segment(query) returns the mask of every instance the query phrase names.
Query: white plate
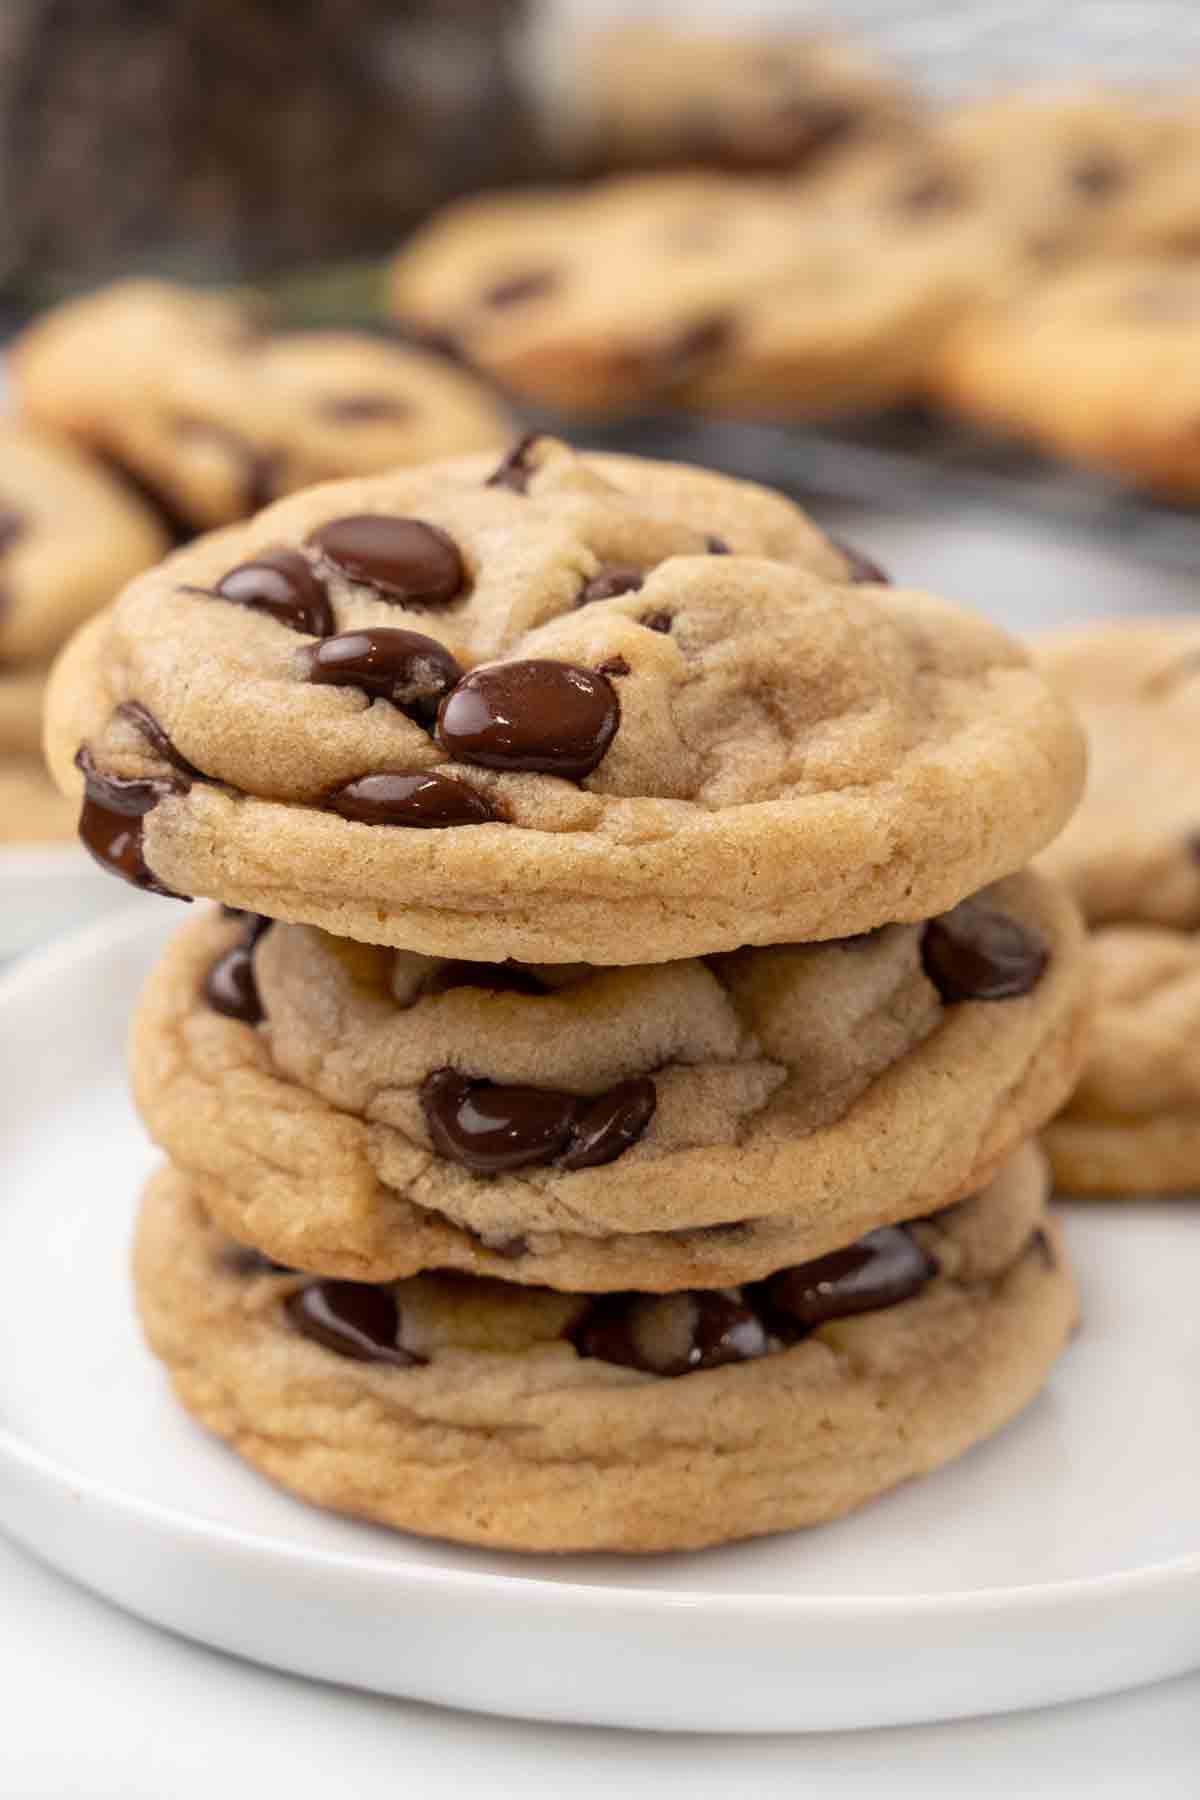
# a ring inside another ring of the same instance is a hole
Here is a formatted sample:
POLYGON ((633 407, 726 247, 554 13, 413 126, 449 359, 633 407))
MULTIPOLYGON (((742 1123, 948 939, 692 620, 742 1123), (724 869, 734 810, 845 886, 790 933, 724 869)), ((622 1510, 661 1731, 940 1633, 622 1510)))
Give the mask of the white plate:
POLYGON ((150 916, 178 903, 137 891, 126 883, 107 874, 75 843, 0 848, 0 961, 117 911, 143 910, 150 916))
POLYGON ((1047 1393, 1010 1429, 957 1464, 829 1528, 690 1557, 525 1559, 440 1546, 325 1516, 273 1489, 188 1422, 137 1339, 124 1261, 137 1186, 154 1159, 124 1096, 122 1048, 129 1003, 172 922, 137 917, 107 923, 16 968, 0 986, 0 1264, 7 1274, 0 1316, 0 1523, 53 1564, 141 1615, 216 1646, 289 1670, 382 1691, 519 1716, 641 1727, 750 1731, 884 1725, 1027 1707, 1133 1686, 1200 1664, 1200 1348, 1195 1297, 1200 1216, 1184 1205, 1073 1211, 1068 1224, 1083 1282, 1086 1324, 1047 1393))

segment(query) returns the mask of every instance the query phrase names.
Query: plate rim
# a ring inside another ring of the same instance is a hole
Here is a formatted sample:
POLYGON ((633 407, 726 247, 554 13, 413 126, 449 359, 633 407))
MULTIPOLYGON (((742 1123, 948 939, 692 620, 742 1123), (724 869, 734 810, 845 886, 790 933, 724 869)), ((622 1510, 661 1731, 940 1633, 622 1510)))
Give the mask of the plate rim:
MULTIPOLYGON (((158 1531, 213 1544, 240 1558, 253 1557, 281 1567, 299 1561, 323 1575, 387 1581, 394 1588, 449 1588, 466 1598, 525 1604, 536 1590, 539 1605, 598 1611, 618 1609, 656 1616, 701 1608, 719 1615, 784 1621, 907 1615, 950 1620, 965 1612, 998 1617, 1131 1598, 1200 1579, 1200 1549, 1126 1570, 1001 1587, 976 1587, 955 1592, 809 1595, 762 1592, 736 1593, 549 1580, 538 1574, 482 1571, 417 1564, 405 1567, 361 1551, 296 1546, 274 1535, 196 1516, 71 1467, 0 1423, 0 1453, 30 1476, 158 1531)), ((144 912, 125 909, 30 952, 0 974, 0 1013, 25 991, 59 980, 98 954, 126 951, 131 942, 167 936, 168 919, 149 920, 144 912)))

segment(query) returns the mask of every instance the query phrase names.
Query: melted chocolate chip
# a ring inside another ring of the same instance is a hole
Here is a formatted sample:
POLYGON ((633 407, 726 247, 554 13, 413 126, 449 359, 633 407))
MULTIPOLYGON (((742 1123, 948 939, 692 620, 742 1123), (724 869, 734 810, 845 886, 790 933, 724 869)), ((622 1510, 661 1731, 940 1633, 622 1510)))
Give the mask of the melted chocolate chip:
POLYGON ((461 592, 467 579, 461 556, 455 541, 438 527, 421 520, 377 514, 361 514, 335 519, 313 533, 309 541, 332 563, 354 581, 370 586, 387 601, 414 607, 443 607, 453 601, 461 592))
POLYGON ((114 716, 126 720, 142 735, 161 758, 190 780, 208 780, 176 747, 166 732, 148 709, 138 702, 124 702, 117 706, 114 716))
POLYGON ((1068 177, 1071 187, 1089 200, 1105 198, 1125 185, 1127 171, 1122 163, 1106 152, 1097 151, 1076 162, 1069 170, 1068 177))
POLYGON ((301 653, 304 678, 313 683, 354 687, 375 698, 384 698, 425 726, 433 727, 440 701, 462 677, 462 670, 454 657, 440 642, 423 634, 396 628, 379 627, 345 632, 327 638, 301 653))
POLYGON ((1048 965, 1049 953, 1042 940, 1017 922, 972 898, 925 925, 921 941, 921 954, 924 971, 945 1002, 996 1001, 1028 994, 1038 983, 1048 965))
POLYGON ((604 564, 596 574, 583 584, 576 599, 576 606, 582 606, 595 601, 605 600, 632 591, 637 591, 643 586, 645 578, 644 572, 635 566, 623 564, 604 564))
POLYGON ((491 476, 487 477, 486 486, 504 488, 522 495, 526 493, 534 471, 530 458, 530 452, 538 440, 538 433, 530 433, 521 438, 506 454, 491 476))
POLYGON ((0 554, 6 552, 26 531, 28 524, 27 518, 15 509, 0 506, 0 554))
POLYGON ((204 983, 204 996, 209 1006, 218 1013, 249 1025, 257 1025, 265 1016, 257 988, 253 963, 253 947, 259 933, 255 933, 249 939, 233 946, 217 958, 210 967, 204 983))
POLYGON ((410 417, 414 410, 411 402, 398 396, 366 392, 354 394, 331 395, 318 399, 314 404, 314 410, 322 417, 336 423, 361 424, 392 422, 410 417))
POLYGON ((672 615, 663 611, 658 611, 644 616, 638 621, 645 629, 660 633, 669 633, 673 622, 672 615))
POLYGON ((277 549, 263 554, 230 570, 218 583, 215 590, 188 589, 184 591, 207 593, 234 604, 265 613, 290 629, 320 637, 328 636, 337 627, 324 586, 301 553, 289 549, 277 549))
POLYGON ((439 1153, 483 1175, 559 1161, 566 1170, 598 1166, 615 1160, 640 1139, 653 1116, 657 1097, 650 1077, 633 1079, 591 1099, 523 1085, 505 1086, 469 1077, 450 1067, 432 1072, 422 1085, 421 1101, 429 1135, 439 1153))
POLYGON ((490 1174, 549 1163, 567 1146, 578 1103, 574 1096, 522 1085, 504 1086, 471 1079, 448 1067, 430 1073, 421 1086, 421 1104, 430 1137, 438 1153, 476 1172, 490 1174))
POLYGON ((729 348, 734 335, 733 321, 727 315, 712 315, 698 321, 660 345, 645 359, 649 378, 656 385, 673 386, 685 381, 701 366, 729 348))
POLYGON ((135 779, 106 774, 97 769, 87 745, 81 748, 74 759, 85 778, 85 794, 78 826, 80 841, 101 867, 140 888, 167 897, 186 899, 161 883, 146 864, 143 852, 144 816, 169 795, 186 791, 188 783, 182 775, 135 779))
POLYGON ((849 566, 849 578, 852 584, 868 584, 891 585, 891 578, 879 565, 853 546, 827 533, 829 542, 843 557, 849 566))
POLYGON ((779 1272, 757 1287, 774 1322, 782 1333, 806 1332, 832 1320, 882 1308, 913 1297, 937 1273, 935 1264, 902 1227, 885 1227, 870 1233, 847 1248, 779 1272))
POLYGON ((666 1377, 676 1377, 761 1357, 770 1347, 765 1325, 749 1307, 719 1291, 694 1290, 685 1294, 654 1297, 633 1294, 602 1297, 594 1301, 567 1334, 580 1355, 666 1377))
POLYGON ((549 990, 529 967, 515 962, 492 963, 457 960, 441 963, 431 974, 422 987, 423 994, 433 996, 463 988, 470 988, 529 996, 544 996, 549 990))
POLYGON ((624 656, 617 655, 597 664, 597 672, 610 678, 624 676, 630 674, 630 666, 624 656))
POLYGON ((708 554, 717 555, 732 555, 731 546, 720 536, 713 534, 707 534, 705 538, 706 549, 708 554))
POLYGON ((399 1345, 400 1316, 395 1299, 386 1288, 358 1282, 321 1280, 298 1289, 284 1304, 289 1319, 301 1334, 341 1356, 360 1361, 408 1367, 422 1364, 428 1360, 399 1345))
POLYGON ((654 1081, 647 1076, 619 1084, 598 1097, 581 1105, 572 1128, 570 1147, 561 1159, 561 1166, 568 1171, 598 1166, 614 1161, 641 1138, 655 1113, 657 1096, 654 1081))
POLYGON ((529 270, 493 284, 484 290, 481 297, 485 305, 498 309, 504 309, 535 298, 544 297, 559 285, 560 277, 557 271, 551 268, 529 270))
POLYGON ((566 779, 582 780, 598 766, 611 744, 619 725, 620 710, 616 692, 604 675, 576 665, 544 659, 486 665, 467 674, 441 704, 436 735, 454 758, 494 770, 550 773, 566 779))
POLYGON ((344 818, 371 825, 440 829, 487 823, 498 818, 487 798, 461 780, 433 771, 384 771, 365 775, 337 787, 326 795, 325 805, 344 818))

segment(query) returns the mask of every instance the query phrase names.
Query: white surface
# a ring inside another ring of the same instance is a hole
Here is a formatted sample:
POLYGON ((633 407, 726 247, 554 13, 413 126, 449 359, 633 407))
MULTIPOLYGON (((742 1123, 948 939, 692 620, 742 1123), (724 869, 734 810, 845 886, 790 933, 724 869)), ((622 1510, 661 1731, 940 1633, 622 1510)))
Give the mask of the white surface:
POLYGON ((138 906, 148 917, 159 916, 163 908, 180 904, 137 891, 104 872, 77 843, 59 845, 0 847, 0 962, 63 933, 82 927, 105 915, 138 906))
POLYGON ((0 1035, 19 1050, 0 1089, 0 1265, 11 1273, 0 1315, 0 1522, 53 1563, 146 1616, 212 1643, 283 1667, 397 1693, 534 1717, 665 1728, 759 1730, 905 1722, 1063 1700, 1158 1678, 1200 1664, 1200 1334, 1193 1323, 1199 1216, 1188 1206, 1076 1209, 1069 1222, 1087 1322, 1047 1393, 1009 1430, 958 1463, 832 1527, 686 1558, 522 1559, 440 1546, 326 1516, 275 1491, 187 1421, 136 1337, 124 1266, 135 1188, 154 1159, 125 1100, 121 1053, 129 1004, 169 925, 134 914, 44 953, 0 983, 0 1035))

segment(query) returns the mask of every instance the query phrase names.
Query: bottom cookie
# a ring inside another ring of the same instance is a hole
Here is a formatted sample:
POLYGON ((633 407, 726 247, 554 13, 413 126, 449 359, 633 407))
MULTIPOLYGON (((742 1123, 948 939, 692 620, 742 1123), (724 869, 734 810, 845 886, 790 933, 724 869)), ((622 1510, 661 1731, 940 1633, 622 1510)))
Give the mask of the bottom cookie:
POLYGON ((425 1275, 381 1286, 318 1280, 283 1270, 226 1238, 208 1221, 192 1182, 170 1167, 149 1182, 138 1229, 133 1269, 144 1328, 186 1408, 250 1462, 289 1490, 330 1509, 442 1539, 531 1551, 663 1551, 689 1549, 833 1520, 901 1482, 942 1465, 1001 1427, 1038 1393, 1075 1322, 1075 1292, 1055 1227, 1044 1218, 1045 1167, 1028 1145, 986 1193, 909 1227, 886 1227, 842 1251, 742 1289, 591 1298, 458 1275, 425 1275))

